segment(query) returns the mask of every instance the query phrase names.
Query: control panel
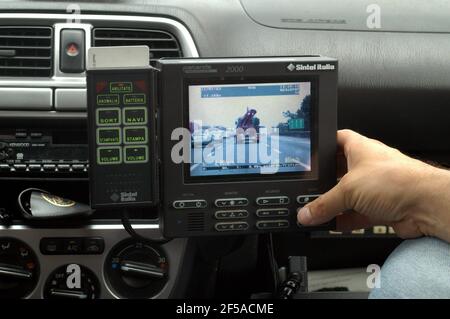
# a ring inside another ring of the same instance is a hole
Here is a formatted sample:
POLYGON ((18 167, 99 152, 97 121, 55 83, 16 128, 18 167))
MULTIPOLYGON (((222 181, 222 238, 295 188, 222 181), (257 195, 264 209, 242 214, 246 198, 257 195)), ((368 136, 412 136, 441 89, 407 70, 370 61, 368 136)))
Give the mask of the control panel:
POLYGON ((155 116, 156 112, 155 92, 153 87, 154 77, 154 71, 150 70, 129 70, 125 73, 117 71, 94 70, 88 71, 88 99, 90 154, 90 174, 91 206, 95 208, 105 208, 113 206, 144 206, 156 204, 157 186, 155 134, 156 130, 155 116))

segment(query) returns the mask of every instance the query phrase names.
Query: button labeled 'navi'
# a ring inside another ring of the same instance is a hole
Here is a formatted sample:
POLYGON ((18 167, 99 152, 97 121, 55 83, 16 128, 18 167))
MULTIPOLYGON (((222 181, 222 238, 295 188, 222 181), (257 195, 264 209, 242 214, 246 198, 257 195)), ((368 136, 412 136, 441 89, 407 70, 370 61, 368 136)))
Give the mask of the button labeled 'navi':
POLYGON ((128 105, 145 104, 146 102, 146 95, 142 93, 135 93, 133 94, 124 94, 123 101, 124 104, 128 105))
POLYGON ((124 147, 124 162, 127 163, 146 163, 148 160, 148 147, 146 146, 128 146, 124 147))
POLYGON ((125 107, 123 111, 123 121, 125 125, 143 125, 147 124, 147 111, 146 107, 125 107))
POLYGON ((125 127, 124 130, 124 143, 127 144, 142 144, 147 142, 147 127, 125 127))
POLYGON ((100 145, 114 145, 121 144, 121 129, 119 128, 98 128, 97 131, 97 144, 100 145))
POLYGON ((120 125, 121 123, 121 113, 119 108, 101 108, 96 110, 97 125, 100 126, 113 126, 120 125))
POLYGON ((121 147, 99 147, 97 150, 97 163, 100 165, 108 165, 119 164, 122 162, 121 151, 121 147))

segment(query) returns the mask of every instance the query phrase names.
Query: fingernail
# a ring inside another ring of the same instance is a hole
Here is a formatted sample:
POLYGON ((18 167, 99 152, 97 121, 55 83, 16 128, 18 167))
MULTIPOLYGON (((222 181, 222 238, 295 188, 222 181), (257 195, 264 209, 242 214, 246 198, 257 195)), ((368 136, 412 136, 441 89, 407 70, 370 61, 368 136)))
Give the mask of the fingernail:
POLYGON ((307 225, 311 223, 312 221, 312 216, 309 207, 302 207, 298 212, 298 219, 299 223, 303 225, 307 225))

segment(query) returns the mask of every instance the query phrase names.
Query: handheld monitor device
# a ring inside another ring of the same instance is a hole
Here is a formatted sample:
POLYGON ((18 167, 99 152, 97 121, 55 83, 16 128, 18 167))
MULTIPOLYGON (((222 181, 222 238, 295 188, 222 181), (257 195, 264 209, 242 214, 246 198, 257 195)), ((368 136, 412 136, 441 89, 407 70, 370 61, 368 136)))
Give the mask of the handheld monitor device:
POLYGON ((87 78, 88 96, 88 122, 90 177, 91 207, 96 208, 114 208, 132 206, 144 206, 155 205, 158 201, 158 191, 156 162, 157 158, 155 144, 156 120, 155 70, 148 66, 149 52, 147 47, 109 49, 101 48, 93 48, 89 50, 87 78), (134 57, 130 62, 129 55, 134 57))
MULTIPOLYGON (((208 59, 162 59, 157 63, 161 120, 162 175, 163 211, 162 217, 164 234, 168 237, 200 235, 255 233, 273 231, 306 230, 295 222, 297 209, 331 188, 336 182, 337 78, 337 63, 335 59, 318 56, 294 57, 216 58, 208 59)), ((331 226, 323 224, 322 229, 331 226)))

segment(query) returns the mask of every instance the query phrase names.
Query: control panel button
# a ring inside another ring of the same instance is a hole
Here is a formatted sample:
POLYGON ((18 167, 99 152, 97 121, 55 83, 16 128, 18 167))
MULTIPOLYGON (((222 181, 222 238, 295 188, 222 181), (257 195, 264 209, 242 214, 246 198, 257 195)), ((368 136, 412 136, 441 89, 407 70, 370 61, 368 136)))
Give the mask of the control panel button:
POLYGON ((27 167, 26 164, 14 164, 13 167, 14 167, 16 171, 25 171, 27 167))
POLYGON ((316 194, 314 195, 299 195, 296 200, 298 201, 296 202, 302 205, 305 205, 311 202, 319 197, 321 195, 316 194))
POLYGON ((43 166, 43 170, 46 171, 55 171, 56 167, 56 165, 54 164, 44 164, 43 166))
POLYGON ((42 138, 43 134, 42 132, 31 132, 30 135, 31 138, 42 138))
POLYGON ((123 110, 123 123, 126 125, 143 125, 147 124, 147 111, 146 107, 125 107, 123 110))
POLYGON ((172 204, 175 209, 195 209, 206 208, 207 206, 207 202, 204 200, 197 199, 195 200, 178 200, 173 202, 173 204, 172 204))
POLYGON ((124 143, 127 144, 143 144, 147 143, 147 138, 148 134, 147 131, 147 127, 125 127, 124 130, 124 143))
POLYGON ((249 226, 247 222, 222 222, 220 223, 216 223, 215 225, 215 229, 220 232, 233 231, 242 231, 247 230, 249 226))
POLYGON ((222 199, 216 199, 215 202, 216 207, 238 207, 247 206, 249 202, 248 199, 244 198, 224 198, 222 199))
POLYGON ((134 93, 132 94, 124 94, 123 99, 123 104, 128 105, 141 105, 146 103, 146 95, 143 93, 134 93))
POLYGON ((69 239, 63 239, 63 252, 66 254, 80 254, 82 251, 82 246, 83 242, 81 238, 71 238, 69 239))
POLYGON ((60 68, 61 72, 68 73, 80 73, 84 72, 85 68, 85 31, 81 29, 62 29, 60 35, 60 68))
POLYGON ((9 172, 11 169, 9 165, 7 164, 0 164, 0 171, 5 172, 5 171, 9 172))
POLYGON ((106 165, 121 164, 122 160, 121 147, 99 147, 97 150, 97 161, 99 165, 106 165))
POLYGON ((259 217, 265 218, 284 217, 289 215, 289 210, 286 208, 271 208, 267 209, 259 209, 256 211, 256 215, 259 217))
POLYGON ((286 196, 271 196, 269 197, 258 197, 256 200, 257 205, 263 206, 274 205, 282 205, 289 204, 290 201, 288 197, 286 196))
POLYGON ((386 234, 388 229, 387 230, 387 226, 374 226, 373 229, 373 234, 381 235, 382 234, 386 234))
POLYGON ((120 125, 121 123, 121 113, 119 108, 100 108, 96 110, 97 125, 100 126, 113 126, 120 125))
POLYGON ((15 136, 17 138, 26 138, 28 136, 26 131, 16 131, 15 136))
POLYGON ((119 128, 98 128, 96 134, 97 140, 97 144, 100 145, 116 145, 121 144, 121 129, 119 128))
POLYGON ((72 167, 72 171, 76 172, 80 172, 85 170, 85 165, 81 164, 73 164, 72 167))
POLYGON ((119 105, 120 101, 119 96, 118 94, 98 94, 96 100, 98 106, 108 106, 119 105))
POLYGON ((31 171, 36 172, 41 171, 41 165, 39 164, 29 164, 28 167, 29 171, 31 171))
POLYGON ((124 149, 124 162, 132 164, 133 163, 144 163, 148 162, 148 147, 144 145, 142 146, 125 146, 124 149))
POLYGON ((70 165, 68 164, 59 164, 57 165, 58 171, 62 172, 66 172, 70 171, 70 165))
POLYGON ((83 241, 83 253, 86 254, 102 254, 104 250, 104 242, 103 238, 95 237, 91 238, 85 238, 83 241))
POLYGON ((61 239, 53 238, 42 238, 40 242, 40 249, 43 255, 44 254, 61 254, 63 251, 63 242, 61 239))
POLYGON ((248 215, 249 215, 247 210, 228 210, 224 211, 216 211, 215 214, 215 218, 218 219, 240 219, 248 217, 248 215))
POLYGON ((133 83, 131 82, 111 82, 110 85, 110 92, 113 93, 129 93, 133 91, 133 83))
POLYGON ((278 229, 288 228, 289 226, 290 225, 288 220, 269 220, 265 221, 259 221, 256 223, 256 227, 261 230, 278 229))

